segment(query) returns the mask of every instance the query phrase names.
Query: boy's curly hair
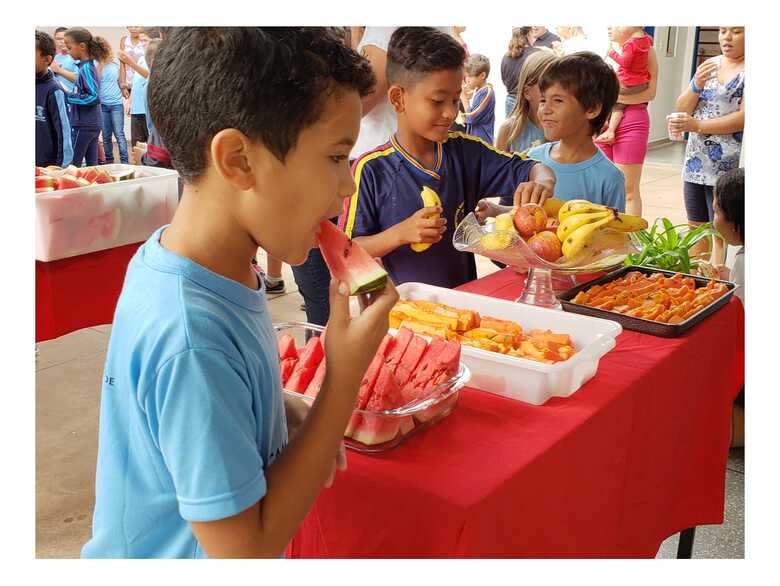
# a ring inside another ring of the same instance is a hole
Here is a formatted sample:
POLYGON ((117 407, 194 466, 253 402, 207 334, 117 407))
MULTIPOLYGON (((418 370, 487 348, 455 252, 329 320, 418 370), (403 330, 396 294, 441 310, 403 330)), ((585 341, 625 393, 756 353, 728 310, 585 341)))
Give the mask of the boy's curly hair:
POLYGON ((148 92, 149 111, 161 139, 170 153, 173 165, 185 181, 192 182, 205 172, 211 138, 226 127, 238 129, 251 139, 261 141, 281 162, 296 144, 300 132, 318 121, 330 95, 338 88, 356 91, 361 97, 367 95, 376 81, 368 61, 340 42, 326 27, 183 27, 170 30, 160 45, 151 70, 148 92))
POLYGON ((49 56, 53 59, 56 54, 56 48, 54 39, 46 32, 36 30, 35 33, 36 45, 36 49, 40 52, 41 56, 49 56))
POLYGON ((462 69, 466 55, 464 48, 450 35, 431 27, 399 27, 391 36, 387 52, 386 78, 389 85, 400 82, 413 83, 426 74, 436 71, 462 69))
POLYGON ((464 69, 467 74, 471 76, 477 76, 484 73, 488 76, 490 72, 490 61, 485 55, 479 54, 471 54, 465 62, 464 69))
POLYGON ((564 56, 549 66, 539 80, 539 89, 543 92, 552 85, 556 83, 575 96, 584 109, 589 109, 601 104, 601 113, 590 121, 591 130, 594 134, 600 130, 610 115, 612 109, 617 101, 620 87, 617 76, 610 66, 598 55, 587 51, 583 51, 564 56))

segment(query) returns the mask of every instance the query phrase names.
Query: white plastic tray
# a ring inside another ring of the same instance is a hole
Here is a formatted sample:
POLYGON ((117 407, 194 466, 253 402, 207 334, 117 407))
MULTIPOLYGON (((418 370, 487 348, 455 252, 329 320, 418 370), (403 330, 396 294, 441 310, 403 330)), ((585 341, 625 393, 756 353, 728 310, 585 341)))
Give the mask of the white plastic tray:
POLYGON ((538 405, 545 403, 550 397, 568 397, 595 375, 600 359, 616 345, 615 339, 623 330, 617 322, 553 310, 419 283, 406 283, 397 287, 401 299, 423 300, 446 304, 458 308, 476 310, 482 315, 515 321, 526 331, 534 329, 549 329, 557 333, 569 333, 575 345, 576 353, 566 361, 553 364, 547 364, 487 351, 462 345, 462 361, 471 369, 472 377, 469 386, 510 398, 538 405))
POLYGON ((135 179, 40 194, 36 194, 36 259, 40 261, 52 261, 138 242, 144 241, 160 226, 169 223, 178 204, 178 172, 169 169, 140 166, 135 166, 135 179))

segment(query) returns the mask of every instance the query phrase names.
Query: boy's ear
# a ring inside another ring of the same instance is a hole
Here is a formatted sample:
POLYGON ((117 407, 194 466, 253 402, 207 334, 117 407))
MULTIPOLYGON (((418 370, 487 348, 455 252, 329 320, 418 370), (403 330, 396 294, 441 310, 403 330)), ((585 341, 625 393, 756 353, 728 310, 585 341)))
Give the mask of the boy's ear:
POLYGON ((483 81, 486 81, 487 77, 487 73, 486 72, 482 72, 480 75, 480 79, 483 81))
POLYGON ((388 87, 388 99, 396 114, 404 113, 405 109, 405 91, 402 86, 395 84, 388 87))
POLYGON ((599 116, 602 112, 603 104, 599 103, 585 111, 586 116, 588 120, 592 120, 599 116))
POLYGON ((233 128, 220 130, 212 139, 210 147, 210 159, 217 173, 226 181, 238 189, 246 191, 254 187, 256 183, 255 170, 250 163, 251 149, 254 143, 242 132, 233 128))

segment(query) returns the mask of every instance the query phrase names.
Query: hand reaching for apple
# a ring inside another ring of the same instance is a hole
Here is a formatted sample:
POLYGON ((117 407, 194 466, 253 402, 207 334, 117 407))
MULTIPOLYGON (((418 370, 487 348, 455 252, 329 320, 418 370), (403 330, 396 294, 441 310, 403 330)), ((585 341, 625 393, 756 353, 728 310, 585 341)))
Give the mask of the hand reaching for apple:
POLYGON ((520 206, 529 203, 535 203, 541 205, 547 199, 554 195, 548 184, 536 181, 530 181, 518 184, 514 194, 514 202, 515 206, 520 206))

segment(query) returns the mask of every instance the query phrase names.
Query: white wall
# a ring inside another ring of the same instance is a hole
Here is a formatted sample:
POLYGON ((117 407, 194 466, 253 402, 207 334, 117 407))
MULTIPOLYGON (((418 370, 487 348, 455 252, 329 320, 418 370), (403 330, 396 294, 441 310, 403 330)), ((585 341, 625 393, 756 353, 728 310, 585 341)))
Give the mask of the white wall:
MULTIPOLYGON (((103 36, 110 44, 116 54, 119 47, 119 43, 122 36, 128 34, 126 28, 122 27, 108 27, 88 26, 87 29, 95 36, 103 36)), ((66 24, 65 24, 48 27, 36 27, 37 29, 49 33, 53 38, 54 34, 54 30, 60 26, 69 26, 66 24)))

